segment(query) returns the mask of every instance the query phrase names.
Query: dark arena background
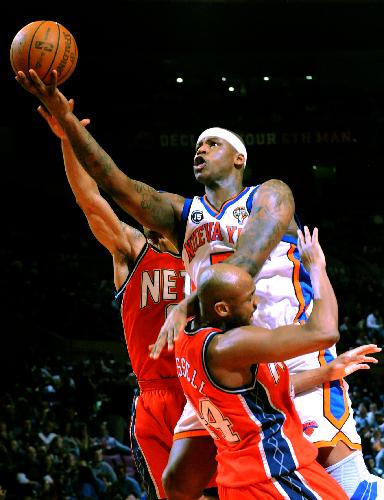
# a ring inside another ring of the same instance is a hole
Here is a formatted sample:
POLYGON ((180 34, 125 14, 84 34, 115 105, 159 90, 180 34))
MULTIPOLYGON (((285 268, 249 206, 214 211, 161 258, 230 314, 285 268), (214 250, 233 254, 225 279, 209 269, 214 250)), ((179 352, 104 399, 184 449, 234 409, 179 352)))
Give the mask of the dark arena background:
MULTIPOLYGON (((37 391, 43 400, 52 375, 62 375, 68 367, 94 365, 92 379, 96 405, 129 420, 129 400, 132 386, 119 312, 113 300, 112 260, 107 251, 93 238, 66 182, 59 143, 37 112, 38 101, 17 84, 9 61, 9 50, 13 37, 27 23, 42 19, 58 21, 74 35, 79 49, 77 68, 60 89, 68 97, 74 97, 77 117, 91 119, 89 131, 127 174, 157 188, 191 197, 204 191, 194 178, 192 167, 195 141, 201 130, 216 125, 240 132, 248 147, 246 183, 257 184, 271 178, 280 178, 292 187, 300 220, 312 228, 317 225, 339 304, 341 336, 338 352, 374 340, 382 346, 384 331, 376 333, 367 328, 366 317, 376 309, 384 317, 384 207, 383 184, 384 138, 384 1, 229 0, 153 1, 141 0, 120 2, 35 3, 23 7, 10 4, 2 11, 0 84, 2 97, 0 117, 2 240, 1 300, 2 322, 0 421, 11 421, 9 406, 27 408, 34 404, 37 391), (100 380, 118 365, 120 375, 102 386, 100 380), (41 369, 49 373, 48 381, 41 382, 41 369)), ((359 414, 360 405, 377 405, 376 423, 361 425, 365 454, 367 462, 376 456, 374 432, 382 428, 384 391, 381 365, 349 377, 354 410, 359 414)), ((137 224, 113 205, 122 220, 137 224)))

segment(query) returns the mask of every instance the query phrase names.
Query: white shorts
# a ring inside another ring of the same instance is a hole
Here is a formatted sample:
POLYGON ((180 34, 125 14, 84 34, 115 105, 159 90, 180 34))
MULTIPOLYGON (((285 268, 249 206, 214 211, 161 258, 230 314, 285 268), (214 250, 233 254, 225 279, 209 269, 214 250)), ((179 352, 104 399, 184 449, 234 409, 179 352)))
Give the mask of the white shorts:
POLYGON ((361 450, 361 440, 357 431, 350 399, 348 395, 348 385, 344 380, 342 384, 338 382, 332 387, 328 387, 324 388, 321 386, 315 389, 299 395, 295 397, 294 401, 296 409, 303 425, 303 431, 305 436, 318 447, 335 446, 340 439, 352 449, 361 450))
POLYGON ((183 439, 183 438, 203 436, 209 435, 208 431, 206 430, 205 426, 198 416, 189 400, 187 399, 184 409, 180 418, 175 427, 173 440, 183 439))
MULTIPOLYGON (((356 428, 351 402, 348 392, 348 384, 344 379, 321 385, 295 396, 294 402, 302 423, 304 435, 312 442, 319 447, 334 446, 340 439, 353 449, 361 450, 361 440, 356 428)), ((322 366, 336 357, 336 347, 334 346, 329 349, 297 357, 286 361, 290 373, 297 373, 322 366)))

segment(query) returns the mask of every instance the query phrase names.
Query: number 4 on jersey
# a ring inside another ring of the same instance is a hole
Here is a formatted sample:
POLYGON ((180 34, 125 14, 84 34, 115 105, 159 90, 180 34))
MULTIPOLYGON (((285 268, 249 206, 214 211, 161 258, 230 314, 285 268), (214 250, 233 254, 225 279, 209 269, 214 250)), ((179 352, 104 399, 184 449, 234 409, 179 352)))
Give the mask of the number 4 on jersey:
POLYGON ((208 399, 199 399, 199 408, 200 418, 204 421, 208 431, 214 439, 218 439, 223 438, 229 442, 237 442, 241 440, 238 434, 232 430, 232 424, 230 420, 224 416, 218 408, 208 399), (213 429, 220 431, 221 435, 216 434, 213 429))

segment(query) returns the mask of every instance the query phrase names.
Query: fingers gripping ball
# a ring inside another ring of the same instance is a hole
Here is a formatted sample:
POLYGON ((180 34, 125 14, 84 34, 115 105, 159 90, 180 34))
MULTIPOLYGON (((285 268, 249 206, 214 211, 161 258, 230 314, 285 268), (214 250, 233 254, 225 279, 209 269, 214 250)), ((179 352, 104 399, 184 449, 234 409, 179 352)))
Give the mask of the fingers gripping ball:
POLYGON ((10 52, 10 58, 12 67, 15 73, 22 70, 28 78, 28 69, 34 69, 45 84, 49 84, 52 70, 57 70, 58 78, 58 84, 61 84, 69 78, 76 67, 78 56, 77 44, 71 33, 64 27, 58 23, 53 21, 34 21, 25 26, 17 33, 12 42, 10 52))

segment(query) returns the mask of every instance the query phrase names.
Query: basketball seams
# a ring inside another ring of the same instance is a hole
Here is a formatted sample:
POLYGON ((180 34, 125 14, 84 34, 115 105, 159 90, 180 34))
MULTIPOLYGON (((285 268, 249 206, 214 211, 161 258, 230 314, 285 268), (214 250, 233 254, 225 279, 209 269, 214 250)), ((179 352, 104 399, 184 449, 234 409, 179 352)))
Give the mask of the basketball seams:
POLYGON ((51 60, 51 62, 44 76, 44 77, 41 78, 44 83, 48 84, 50 82, 45 82, 45 78, 50 74, 51 70, 52 67, 56 59, 57 53, 59 49, 60 45, 61 32, 60 25, 60 24, 56 22, 53 23, 56 25, 58 32, 58 34, 56 42, 56 46, 54 54, 51 60))
POLYGON ((32 36, 29 44, 27 62, 27 67, 30 68, 31 68, 30 56, 31 54, 31 49, 33 45, 33 42, 38 31, 43 24, 47 22, 43 20, 35 30, 32 36))
MULTIPOLYGON (((71 63, 71 59, 72 58, 68 57, 68 61, 66 64, 66 73, 64 70, 59 76, 58 74, 58 79, 60 75, 60 81, 57 83, 61 83, 70 77, 73 72, 75 68, 76 64, 71 63)), ((77 45, 75 40, 73 36, 67 31, 68 35, 70 35, 71 39, 71 50, 74 49, 74 61, 78 62, 77 61, 78 54, 77 53, 77 45)), ((60 27, 64 30, 63 26, 60 27)))

